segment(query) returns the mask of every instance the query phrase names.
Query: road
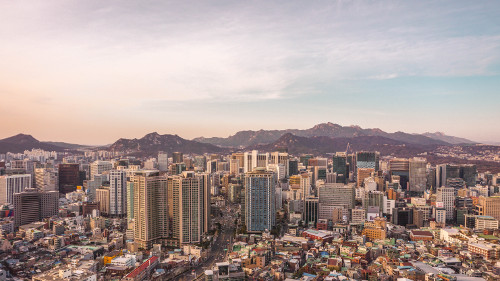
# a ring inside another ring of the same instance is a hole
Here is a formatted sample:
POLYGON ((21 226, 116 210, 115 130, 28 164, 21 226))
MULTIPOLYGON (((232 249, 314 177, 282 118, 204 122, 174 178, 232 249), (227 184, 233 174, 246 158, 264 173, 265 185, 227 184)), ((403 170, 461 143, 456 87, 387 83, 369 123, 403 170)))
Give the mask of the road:
MULTIPOLYGON (((232 243, 232 239, 234 231, 234 224, 235 214, 232 209, 224 209, 223 216, 214 220, 214 223, 217 222, 221 223, 222 227, 216 241, 211 246, 209 251, 208 256, 205 260, 195 267, 178 276, 171 280, 180 281, 191 281, 196 279, 196 277, 201 277, 205 270, 212 269, 213 265, 217 262, 221 262, 225 260, 225 254, 226 254, 224 250, 229 248, 232 243), (194 271, 195 269, 196 275, 192 274, 193 269, 194 271)), ((202 278, 198 278, 199 281, 202 278)))

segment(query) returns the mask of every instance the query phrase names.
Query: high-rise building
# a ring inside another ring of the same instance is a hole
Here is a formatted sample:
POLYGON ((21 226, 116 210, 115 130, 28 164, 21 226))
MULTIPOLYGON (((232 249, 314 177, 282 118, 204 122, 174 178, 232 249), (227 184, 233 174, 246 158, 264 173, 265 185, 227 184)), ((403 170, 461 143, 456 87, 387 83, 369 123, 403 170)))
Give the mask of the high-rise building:
POLYGON ((184 161, 183 157, 183 153, 181 152, 173 152, 172 155, 172 159, 173 163, 183 163, 184 161))
POLYGON ((275 174, 264 169, 256 169, 253 171, 245 174, 245 221, 248 232, 262 232, 266 230, 271 230, 275 225, 276 221, 275 198, 275 174))
POLYGON ((347 163, 347 158, 345 153, 341 152, 337 152, 336 155, 333 156, 332 171, 333 172, 337 174, 337 182, 346 183, 348 182, 349 176, 349 167, 347 163))
POLYGON ((127 217, 128 221, 130 221, 134 219, 134 183, 132 178, 132 181, 127 181, 127 217))
POLYGON ((159 175, 159 172, 154 170, 145 170, 136 172, 133 183, 134 191, 134 242, 140 247, 150 249, 154 243, 163 243, 168 236, 169 232, 167 186, 167 177, 159 175))
POLYGON ((13 202, 13 194, 22 192, 26 189, 32 187, 32 178, 31 174, 20 174, 18 175, 8 175, 0 176, 0 204, 7 204, 5 203, 12 204, 13 202))
POLYGON ((173 238, 178 240, 180 244, 191 243, 199 243, 204 230, 205 219, 209 219, 207 214, 204 209, 207 202, 205 201, 209 193, 208 174, 204 174, 203 176, 197 177, 194 172, 183 172, 182 174, 169 178, 168 186, 169 202, 169 214, 172 218, 172 222, 173 238))
POLYGON ((454 214, 455 189, 453 188, 446 187, 442 187, 437 189, 436 198, 436 202, 441 202, 443 203, 443 207, 446 211, 446 219, 449 220, 453 220, 454 214))
POLYGON ((211 221, 210 217, 211 213, 211 179, 210 174, 206 173, 198 173, 194 175, 200 181, 201 195, 201 207, 200 205, 201 210, 202 234, 208 232, 211 226, 211 221))
POLYGON ((441 187, 446 185, 446 182, 448 178, 459 178, 460 174, 460 169, 458 165, 448 164, 442 164, 436 166, 436 187, 441 187))
POLYGON ((400 184, 403 190, 407 190, 408 186, 409 178, 409 160, 405 158, 395 158, 390 160, 389 161, 389 168, 391 176, 395 176, 393 175, 399 176, 400 182, 400 184))
POLYGON ((306 197, 304 201, 304 205, 303 220, 305 224, 306 225, 310 225, 315 226, 318 220, 318 198, 316 197, 306 197))
POLYGON ((460 166, 460 178, 462 178, 465 182, 465 183, 468 187, 472 187, 476 185, 477 175, 477 169, 476 165, 472 164, 466 164, 460 166))
POLYGON ((426 190, 427 182, 427 160, 424 158, 418 158, 416 157, 409 160, 409 188, 410 192, 422 193, 426 190))
POLYGON ((362 186, 364 182, 364 180, 372 175, 375 171, 373 168, 358 168, 357 171, 357 184, 358 186, 362 186))
POLYGON ((59 177, 58 172, 56 169, 50 168, 35 168, 35 187, 43 191, 58 191, 59 189, 59 177))
MULTIPOLYGON (((339 183, 334 184, 326 184, 318 186, 318 194, 320 214, 322 213, 322 209, 326 208, 326 206, 337 207, 341 207, 346 209, 350 209, 354 208, 355 196, 355 189, 354 185, 346 185, 339 183)), ((324 213, 328 213, 331 211, 325 209, 324 213)))
POLYGON ((127 212, 127 179, 126 172, 122 170, 111 170, 110 175, 110 189, 109 187, 110 194, 109 211, 109 215, 119 217, 124 217, 127 212))
POLYGON ((496 220, 500 220, 500 196, 485 197, 481 196, 478 201, 478 205, 476 207, 478 210, 478 215, 489 216, 493 216, 496 220))
POLYGON ((289 160, 289 164, 288 175, 290 176, 299 174, 298 173, 298 161, 295 159, 291 160, 289 160))
POLYGON ((379 217, 382 213, 384 208, 384 192, 378 191, 368 191, 363 198, 363 206, 367 211, 369 207, 378 207, 379 213, 379 217))
POLYGON ((80 184, 79 164, 71 163, 58 164, 59 182, 59 192, 63 194, 75 191, 76 190, 76 186, 80 184))
POLYGON ((109 171, 113 169, 113 165, 111 162, 107 161, 103 161, 97 160, 99 161, 94 161, 94 162, 90 164, 90 169, 91 175, 90 173, 91 179, 93 179, 95 175, 99 175, 105 173, 103 172, 109 171))
POLYGON ((99 205, 99 209, 100 213, 107 215, 109 214, 109 206, 110 192, 109 187, 102 187, 97 189, 96 190, 96 197, 95 201, 100 204, 99 205))
POLYGON ((14 217, 15 227, 39 221, 45 218, 58 215, 59 205, 59 191, 52 191, 44 192, 37 189, 28 188, 19 193, 15 193, 13 197, 14 201, 14 217))
POLYGON ((392 218, 393 224, 398 225, 405 226, 409 224, 413 224, 413 213, 412 209, 408 208, 404 208, 398 207, 393 209, 392 218))
POLYGON ((163 172, 169 171, 167 170, 169 169, 168 156, 166 152, 164 152, 160 151, 158 154, 158 169, 163 172))
POLYGON ((378 152, 374 152, 362 151, 356 153, 356 166, 358 169, 361 168, 368 168, 373 169, 376 171, 380 170, 379 169, 379 165, 380 153, 378 152))

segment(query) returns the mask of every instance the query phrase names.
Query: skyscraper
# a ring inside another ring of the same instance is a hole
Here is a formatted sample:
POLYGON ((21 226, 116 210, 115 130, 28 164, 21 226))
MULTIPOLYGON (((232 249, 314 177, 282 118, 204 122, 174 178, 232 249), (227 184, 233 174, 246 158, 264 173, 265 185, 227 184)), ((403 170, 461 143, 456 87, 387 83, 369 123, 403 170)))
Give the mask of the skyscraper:
POLYGON ((270 230, 274 227, 276 222, 275 197, 275 174, 264 169, 256 169, 253 171, 245 174, 245 221, 248 232, 262 232, 266 230, 270 230))
POLYGON ((167 177, 159 175, 159 171, 149 170, 135 172, 134 181, 134 239, 136 244, 140 247, 148 249, 155 243, 163 243, 168 236, 168 212, 167 189, 167 177))
POLYGON ((425 191, 427 183, 427 177, 426 173, 427 167, 427 160, 424 158, 418 158, 416 157, 409 160, 409 188, 410 192, 416 192, 421 193, 425 191))
POLYGON ((206 224, 208 228, 208 222, 204 220, 208 218, 208 214, 204 211, 207 203, 206 198, 209 193, 208 174, 201 176, 197 176, 192 172, 183 172, 182 174, 169 178, 168 188, 169 200, 169 215, 172 216, 172 227, 173 233, 172 238, 177 239, 180 244, 191 243, 199 243, 204 230, 206 224))
POLYGON ((35 187, 43 191, 58 191, 59 189, 59 177, 58 172, 56 169, 50 168, 35 168, 35 187))
POLYGON ((173 163, 182 163, 183 161, 183 153, 181 152, 174 152, 172 153, 173 163))
POLYGON ((467 186, 472 187, 476 185, 477 173, 477 169, 476 165, 472 164, 467 164, 465 165, 461 165, 460 168, 460 178, 462 178, 465 182, 467 186))
POLYGON ((122 170, 112 170, 110 173, 110 192, 109 215, 113 216, 122 217, 126 216, 127 206, 127 181, 126 172, 122 170))
POLYGON ((443 203, 443 207, 446 211, 446 220, 453 220, 454 214, 455 191, 455 188, 442 187, 437 189, 436 200, 436 202, 441 202, 443 203))
POLYGON ((458 165, 448 164, 442 164, 436 166, 436 186, 439 187, 445 186, 448 178, 459 178, 460 176, 460 169, 458 165))
POLYGON ((94 162, 90 164, 91 179, 93 179, 95 175, 99 175, 106 171, 112 170, 113 169, 113 165, 111 162, 107 161, 103 161, 97 160, 99 161, 94 161, 94 162))
POLYGON ((347 183, 347 182, 349 178, 349 169, 348 167, 346 154, 342 152, 337 152, 333 157, 333 161, 332 172, 333 172, 337 174, 337 180, 338 182, 347 183))
POLYGON ((76 186, 80 184, 79 164, 71 163, 67 163, 58 165, 59 179, 59 192, 64 194, 67 193, 72 192, 76 190, 76 186))
POLYGON ((166 152, 164 152, 160 151, 158 154, 158 169, 163 172, 164 172, 168 171, 169 165, 168 160, 168 156, 166 152))
POLYGON ((361 168, 370 168, 375 170, 376 171, 380 170, 379 169, 379 165, 380 153, 378 152, 374 152, 362 151, 356 153, 356 166, 358 169, 361 168))
POLYGON ((52 191, 44 192, 37 189, 28 188, 22 192, 14 194, 14 216, 15 227, 39 221, 45 218, 58 215, 59 205, 59 191, 52 191))
POLYGON ((480 215, 487 216, 491 216, 495 218, 496 220, 500 220, 500 196, 485 197, 481 196, 480 198, 479 196, 478 213, 480 215))
POLYGON ((0 176, 0 204, 7 204, 5 203, 13 204, 13 194, 23 192, 27 188, 32 188, 32 178, 31 174, 19 174, 21 175, 0 176))

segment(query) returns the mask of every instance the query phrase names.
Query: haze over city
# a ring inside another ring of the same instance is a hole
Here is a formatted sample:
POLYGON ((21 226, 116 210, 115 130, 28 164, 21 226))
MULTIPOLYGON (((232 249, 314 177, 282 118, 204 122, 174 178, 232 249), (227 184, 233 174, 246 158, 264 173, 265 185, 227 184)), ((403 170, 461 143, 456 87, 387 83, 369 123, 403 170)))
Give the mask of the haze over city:
POLYGON ((319 1, 312 3, 296 1, 130 1, 1 1, 0 6, 0 37, 4 39, 0 45, 0 118, 4 119, 0 138, 22 133, 31 134, 39 139, 87 144, 108 144, 121 137, 138 138, 150 132, 177 134, 185 138, 227 136, 242 130, 306 128, 325 122, 412 133, 443 131, 448 134, 477 141, 498 142, 500 137, 495 121, 499 120, 500 5, 495 1, 411 1, 319 1))

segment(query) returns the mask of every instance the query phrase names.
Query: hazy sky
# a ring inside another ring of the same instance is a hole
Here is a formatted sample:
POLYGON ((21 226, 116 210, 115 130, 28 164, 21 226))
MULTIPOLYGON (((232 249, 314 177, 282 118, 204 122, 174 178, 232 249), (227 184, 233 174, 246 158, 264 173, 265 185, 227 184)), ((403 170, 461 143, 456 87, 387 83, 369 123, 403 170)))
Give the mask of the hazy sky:
POLYGON ((481 141, 500 141, 500 3, 496 1, 125 1, 0 1, 0 139, 19 133, 28 133, 39 139, 90 144, 110 143, 121 137, 134 138, 153 131, 176 134, 186 138, 202 136, 227 136, 243 129, 309 128, 318 123, 329 121, 343 125, 357 124, 363 127, 377 127, 390 132, 399 130, 412 133, 437 131, 481 141))

